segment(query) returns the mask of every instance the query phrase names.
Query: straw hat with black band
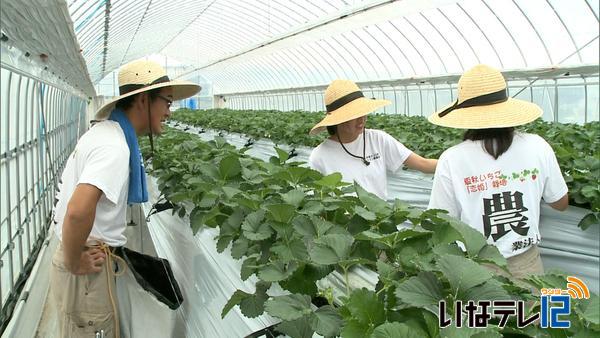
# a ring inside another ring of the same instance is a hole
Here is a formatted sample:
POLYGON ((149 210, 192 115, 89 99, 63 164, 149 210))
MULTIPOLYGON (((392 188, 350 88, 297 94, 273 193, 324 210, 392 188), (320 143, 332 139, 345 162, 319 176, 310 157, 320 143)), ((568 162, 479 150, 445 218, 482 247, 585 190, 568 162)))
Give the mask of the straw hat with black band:
POLYGON ((428 117, 431 123, 445 127, 465 129, 477 129, 504 128, 522 125, 533 121, 542 115, 542 109, 534 103, 512 98, 508 96, 506 81, 500 71, 486 65, 477 65, 464 73, 458 81, 458 97, 455 102, 428 117))
MULTIPOLYGON (((358 86, 353 82, 349 80, 334 80, 327 88, 324 95, 327 115, 318 123, 312 128, 309 134, 314 135, 326 130, 326 127, 338 125, 342 123, 350 121, 369 114, 375 110, 391 103, 390 101, 379 99, 370 99, 366 98, 358 86)), ((364 130, 363 133, 363 156, 358 156, 350 153, 341 141, 337 132, 338 140, 342 147, 350 156, 361 159, 366 165, 370 165, 365 156, 366 148, 366 138, 364 130)))
MULTIPOLYGON (((118 77, 119 89, 119 96, 104 104, 97 112, 95 116, 95 120, 102 120, 107 119, 119 100, 144 92, 159 88, 168 87, 172 87, 173 91, 173 101, 185 99, 191 97, 200 91, 201 87, 191 82, 183 81, 174 81, 170 80, 164 68, 155 62, 146 60, 136 60, 125 65, 120 69, 118 77)), ((153 153, 153 131, 150 123, 150 131, 149 135, 152 151, 153 153)), ((150 107, 148 104, 148 117, 150 121, 150 107)))

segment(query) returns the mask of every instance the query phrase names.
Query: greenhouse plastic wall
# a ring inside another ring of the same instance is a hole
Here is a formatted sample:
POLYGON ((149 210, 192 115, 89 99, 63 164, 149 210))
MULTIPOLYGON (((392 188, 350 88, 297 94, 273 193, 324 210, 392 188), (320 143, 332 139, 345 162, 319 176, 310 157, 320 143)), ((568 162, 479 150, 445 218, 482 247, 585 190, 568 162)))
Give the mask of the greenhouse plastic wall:
POLYGON ((1 90, 0 97, 0 113, 1 153, 0 196, 1 203, 0 214, 0 295, 2 306, 2 323, 9 316, 21 286, 26 280, 50 225, 51 215, 56 189, 57 174, 61 171, 78 138, 86 129, 86 103, 82 98, 43 82, 23 72, 5 68, 4 63, 0 71, 1 90))

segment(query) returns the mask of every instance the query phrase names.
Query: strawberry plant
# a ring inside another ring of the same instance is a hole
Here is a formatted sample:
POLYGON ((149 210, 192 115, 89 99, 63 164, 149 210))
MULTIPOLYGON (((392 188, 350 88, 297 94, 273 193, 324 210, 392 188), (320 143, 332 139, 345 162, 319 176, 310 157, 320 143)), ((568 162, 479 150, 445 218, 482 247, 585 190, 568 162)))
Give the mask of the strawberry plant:
MULTIPOLYGON (((593 122, 583 125, 550 123, 539 120, 518 128, 520 130, 541 135, 550 143, 554 150, 568 186, 571 204, 592 210, 578 225, 584 230, 591 225, 600 225, 600 141, 600 122, 593 122)), ((294 145, 316 146, 326 137, 326 133, 310 137, 307 132, 323 117, 325 113, 265 111, 241 111, 225 109, 201 110, 180 109, 172 115, 175 120, 207 128, 242 133, 255 138, 270 138, 273 142, 294 145)), ((373 114, 368 116, 368 127, 386 131, 409 148, 425 157, 436 158, 446 149, 462 141, 462 130, 440 127, 432 124, 422 117, 391 114, 373 114)))
MULTIPOLYGON (((550 336, 552 332, 534 325, 521 330, 511 321, 504 328, 470 329, 452 326, 440 330, 438 323, 438 301, 445 300, 450 304, 456 300, 522 299, 532 302, 540 299, 523 286, 490 272, 481 264, 491 264, 506 268, 506 261, 494 246, 488 245, 481 234, 464 223, 449 217, 441 210, 418 210, 398 200, 390 204, 354 185, 343 183, 339 174, 326 176, 289 160, 287 153, 281 151, 267 162, 244 155, 245 149, 238 150, 219 137, 210 142, 204 142, 190 134, 169 130, 157 142, 158 149, 152 161, 151 174, 157 178, 159 188, 166 198, 176 206, 173 212, 189 218, 194 234, 203 227, 218 227, 219 235, 215 238, 218 251, 223 252, 229 246, 232 258, 242 260, 240 278, 245 281, 253 275, 257 277, 253 294, 238 289, 223 308, 223 318, 236 305, 246 317, 253 318, 265 313, 282 320, 276 329, 292 337, 311 337, 315 332, 326 337, 340 336, 347 337, 441 337, 550 336), (315 296, 328 293, 318 288, 318 281, 330 275, 335 270, 345 277, 342 297, 327 297, 327 303, 316 306, 312 301, 315 296), (347 277, 359 266, 377 271, 380 280, 373 290, 353 288, 347 277), (273 296, 268 291, 273 284, 278 284, 290 294, 273 296), (412 228, 399 230, 397 226, 406 222, 412 223, 412 228), (466 252, 461 251, 456 244, 457 239, 465 244, 466 252)), ((574 302, 570 318, 574 325, 565 334, 598 333, 597 306, 598 298, 595 294, 590 302, 574 302)), ((531 281, 537 287, 558 280, 564 276, 547 275, 531 281)), ((142 150, 147 151, 148 145, 142 140, 142 150)))

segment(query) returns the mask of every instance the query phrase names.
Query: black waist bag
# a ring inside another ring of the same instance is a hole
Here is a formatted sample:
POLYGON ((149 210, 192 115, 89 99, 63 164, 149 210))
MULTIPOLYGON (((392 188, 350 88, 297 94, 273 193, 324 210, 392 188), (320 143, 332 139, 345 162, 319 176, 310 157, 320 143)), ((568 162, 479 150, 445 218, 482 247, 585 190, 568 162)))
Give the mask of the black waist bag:
POLYGON ((130 269, 141 287, 155 296, 161 302, 168 306, 170 309, 175 310, 182 304, 183 298, 178 284, 173 274, 170 264, 168 260, 143 254, 124 247, 119 247, 115 249, 114 253, 124 259, 130 269))

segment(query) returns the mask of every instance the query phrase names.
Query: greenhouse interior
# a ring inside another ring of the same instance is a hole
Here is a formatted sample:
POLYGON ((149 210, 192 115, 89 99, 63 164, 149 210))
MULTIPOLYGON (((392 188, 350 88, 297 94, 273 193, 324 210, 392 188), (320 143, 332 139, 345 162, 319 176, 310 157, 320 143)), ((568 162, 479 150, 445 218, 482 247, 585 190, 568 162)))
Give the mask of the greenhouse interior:
POLYGON ((600 31, 599 0, 0 0, 0 130, 0 286, 2 337, 294 337, 600 337, 600 31))

